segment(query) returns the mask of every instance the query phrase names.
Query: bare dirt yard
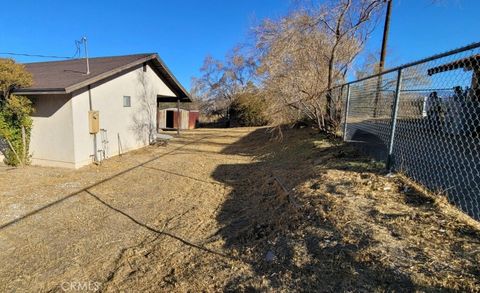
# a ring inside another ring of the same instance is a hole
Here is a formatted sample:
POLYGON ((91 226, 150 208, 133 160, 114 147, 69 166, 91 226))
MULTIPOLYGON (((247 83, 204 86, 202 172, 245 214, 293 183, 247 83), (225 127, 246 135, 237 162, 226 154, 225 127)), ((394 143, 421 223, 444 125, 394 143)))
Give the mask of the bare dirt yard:
POLYGON ((122 291, 126 292, 199 291, 377 291, 480 291, 480 225, 452 207, 442 197, 424 194, 399 176, 386 176, 381 165, 367 158, 340 142, 323 137, 308 129, 285 130, 283 142, 271 139, 264 127, 243 129, 199 130, 185 133, 165 147, 153 146, 106 160, 101 166, 91 166, 78 170, 32 167, 18 169, 0 166, 0 292, 29 291, 122 291))

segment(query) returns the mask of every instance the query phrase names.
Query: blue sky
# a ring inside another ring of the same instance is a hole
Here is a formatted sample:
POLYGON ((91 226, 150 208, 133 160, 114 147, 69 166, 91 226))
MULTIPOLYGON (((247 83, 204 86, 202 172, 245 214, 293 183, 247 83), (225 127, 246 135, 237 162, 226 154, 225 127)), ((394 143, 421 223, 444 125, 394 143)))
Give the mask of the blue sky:
MULTIPOLYGON (((244 42, 250 29, 264 17, 277 18, 286 13, 291 6, 291 0, 183 0, 172 1, 160 0, 127 0, 65 1, 18 0, 2 2, 2 16, 0 20, 0 52, 11 52, 50 55, 71 56, 75 53, 74 41, 84 35, 88 36, 90 56, 100 56, 130 54, 157 51, 183 85, 190 89, 191 76, 197 76, 205 55, 210 54, 217 58, 222 58, 226 52, 238 43, 244 42)), ((480 9, 480 0, 439 0, 439 4, 432 4, 433 0, 394 0, 387 67, 394 66, 465 45, 480 40, 480 18, 477 13, 480 9)), ((382 21, 366 46, 368 50, 374 52, 380 51, 382 21)), ((47 61, 43 58, 15 57, 20 62, 47 61)))

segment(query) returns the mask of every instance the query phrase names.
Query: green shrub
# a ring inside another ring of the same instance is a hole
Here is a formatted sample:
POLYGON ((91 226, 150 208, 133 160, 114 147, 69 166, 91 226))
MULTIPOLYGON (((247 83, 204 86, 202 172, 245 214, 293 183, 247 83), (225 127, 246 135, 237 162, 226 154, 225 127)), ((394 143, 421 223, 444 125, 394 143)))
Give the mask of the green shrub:
POLYGON ((0 105, 0 137, 8 143, 9 147, 5 151, 5 161, 7 164, 15 166, 28 164, 30 160, 29 151, 29 145, 32 126, 32 120, 30 116, 33 111, 31 100, 23 96, 19 96, 11 95, 9 99, 3 101, 0 105))
POLYGON ((33 110, 30 100, 23 96, 15 96, 13 93, 15 89, 25 87, 31 86, 33 81, 30 73, 26 70, 24 65, 16 63, 13 59, 0 58, 0 138, 2 145, 6 144, 6 149, 3 151, 6 158, 6 163, 14 166, 21 165, 26 165, 29 161, 28 149, 32 124, 32 120, 30 116, 33 110))
POLYGON ((266 125, 268 121, 264 113, 266 107, 266 103, 264 98, 258 94, 252 93, 245 93, 238 96, 231 105, 230 110, 230 114, 231 120, 235 121, 239 126, 261 126, 266 125))

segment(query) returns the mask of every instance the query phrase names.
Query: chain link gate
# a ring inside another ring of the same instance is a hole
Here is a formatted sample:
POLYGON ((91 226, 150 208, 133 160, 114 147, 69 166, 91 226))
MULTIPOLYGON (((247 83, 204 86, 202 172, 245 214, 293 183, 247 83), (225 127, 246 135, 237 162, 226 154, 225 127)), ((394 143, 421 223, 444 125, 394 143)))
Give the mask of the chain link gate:
POLYGON ((341 95, 344 101, 343 132, 344 140, 353 143, 378 159, 386 162, 388 169, 403 173, 434 192, 439 192, 448 196, 449 200, 475 219, 480 220, 480 57, 480 42, 468 46, 392 69, 382 73, 342 85, 341 95))

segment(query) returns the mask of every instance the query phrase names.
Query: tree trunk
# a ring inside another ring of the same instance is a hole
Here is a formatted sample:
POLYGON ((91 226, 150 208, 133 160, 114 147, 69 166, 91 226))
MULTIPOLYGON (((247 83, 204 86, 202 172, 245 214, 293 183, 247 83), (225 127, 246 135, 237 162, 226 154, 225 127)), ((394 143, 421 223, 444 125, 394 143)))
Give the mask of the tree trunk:
POLYGON ((332 116, 334 115, 334 110, 332 109, 334 106, 331 90, 333 83, 333 74, 336 55, 337 46, 339 42, 338 36, 336 42, 334 45, 331 52, 330 57, 328 68, 327 90, 326 99, 326 116, 327 120, 330 125, 334 124, 334 120, 336 118, 332 116))
POLYGON ((23 163, 18 154, 15 150, 9 139, 8 139, 5 137, 4 139, 6 140, 11 150, 12 151, 19 162, 21 166, 22 165, 23 167, 23 163))
POLYGON ((319 132, 321 132, 325 130, 325 122, 323 113, 320 106, 316 106, 315 108, 314 106, 314 113, 319 130, 319 132))

